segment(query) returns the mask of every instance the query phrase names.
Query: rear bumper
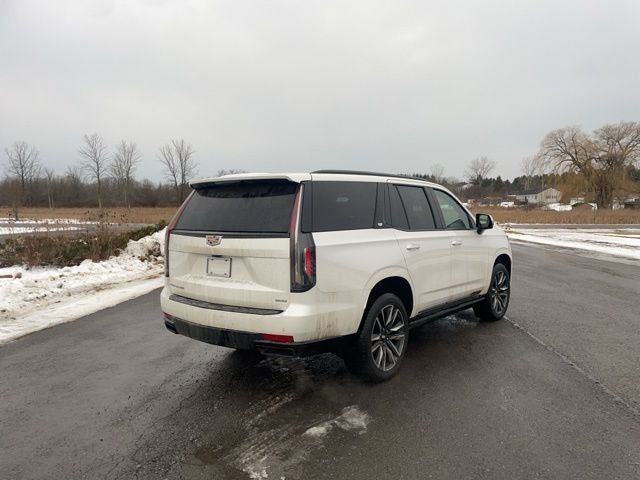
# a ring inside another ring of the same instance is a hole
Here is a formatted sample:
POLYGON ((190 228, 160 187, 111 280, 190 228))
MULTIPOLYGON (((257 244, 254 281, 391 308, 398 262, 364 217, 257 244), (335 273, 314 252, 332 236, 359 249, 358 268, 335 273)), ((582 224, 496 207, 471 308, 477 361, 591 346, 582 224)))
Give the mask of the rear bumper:
POLYGON ((167 329, 173 333, 183 335, 196 340, 211 344, 243 350, 256 349, 266 355, 270 355, 294 357, 303 357, 328 352, 335 352, 345 348, 352 341, 353 335, 348 335, 316 341, 283 343, 264 340, 260 334, 250 333, 223 329, 192 323, 167 314, 165 314, 164 322, 167 329))
POLYGON ((280 311, 261 308, 234 307, 214 304, 182 298, 171 291, 169 287, 164 287, 160 297, 163 313, 198 326, 209 327, 224 331, 232 331, 250 334, 268 334, 292 336, 295 342, 304 343, 349 335, 357 332, 366 299, 358 292, 334 293, 330 294, 321 292, 314 288, 307 292, 291 294, 290 302, 280 311))

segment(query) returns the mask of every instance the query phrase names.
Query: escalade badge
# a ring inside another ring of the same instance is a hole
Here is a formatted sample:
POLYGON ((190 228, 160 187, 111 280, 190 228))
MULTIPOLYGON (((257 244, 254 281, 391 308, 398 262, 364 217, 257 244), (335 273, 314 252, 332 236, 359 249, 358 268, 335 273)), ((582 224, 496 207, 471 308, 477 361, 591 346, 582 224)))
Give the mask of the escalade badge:
POLYGON ((220 244, 222 239, 222 236, 218 235, 207 235, 206 238, 206 242, 208 246, 216 246, 220 244))

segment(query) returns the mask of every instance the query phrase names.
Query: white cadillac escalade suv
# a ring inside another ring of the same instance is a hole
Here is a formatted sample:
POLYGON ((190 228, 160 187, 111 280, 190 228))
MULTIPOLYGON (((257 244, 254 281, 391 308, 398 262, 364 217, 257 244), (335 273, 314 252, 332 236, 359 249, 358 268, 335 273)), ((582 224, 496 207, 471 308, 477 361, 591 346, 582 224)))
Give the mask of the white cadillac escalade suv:
POLYGON ((238 174, 200 180, 191 184, 193 191, 167 227, 165 251, 165 285, 160 298, 166 326, 170 331, 209 343, 239 349, 256 349, 268 355, 300 356, 329 351, 342 356, 350 368, 372 381, 386 380, 398 371, 407 347, 410 329, 427 321, 471 307, 480 320, 499 320, 504 316, 509 303, 512 254, 506 235, 483 213, 474 218, 445 187, 414 178, 364 172, 338 171, 320 171, 298 174, 238 174))

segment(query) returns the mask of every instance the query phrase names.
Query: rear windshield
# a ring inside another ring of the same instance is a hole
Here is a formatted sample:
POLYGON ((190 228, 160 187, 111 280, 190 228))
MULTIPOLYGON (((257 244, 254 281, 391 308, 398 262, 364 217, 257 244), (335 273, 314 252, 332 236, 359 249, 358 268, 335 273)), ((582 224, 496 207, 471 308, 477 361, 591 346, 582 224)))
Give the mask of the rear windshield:
POLYGON ((313 230, 317 232, 363 229, 373 228, 376 203, 377 184, 373 182, 351 182, 329 181, 313 182, 312 220, 313 230))
POLYGON ((298 184, 284 180, 259 180, 217 184, 197 188, 176 224, 176 229, 202 231, 250 233, 274 233, 287 234, 296 191, 298 184))

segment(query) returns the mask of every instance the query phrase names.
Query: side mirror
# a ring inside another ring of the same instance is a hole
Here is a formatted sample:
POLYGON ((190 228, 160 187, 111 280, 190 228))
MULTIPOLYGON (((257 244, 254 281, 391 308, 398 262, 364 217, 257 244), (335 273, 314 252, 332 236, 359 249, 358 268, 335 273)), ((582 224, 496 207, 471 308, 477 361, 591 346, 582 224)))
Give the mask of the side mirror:
POLYGON ((491 216, 487 214, 478 213, 476 216, 476 221, 477 233, 481 233, 485 230, 493 228, 494 224, 493 220, 491 216))

